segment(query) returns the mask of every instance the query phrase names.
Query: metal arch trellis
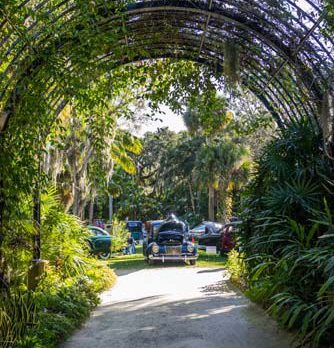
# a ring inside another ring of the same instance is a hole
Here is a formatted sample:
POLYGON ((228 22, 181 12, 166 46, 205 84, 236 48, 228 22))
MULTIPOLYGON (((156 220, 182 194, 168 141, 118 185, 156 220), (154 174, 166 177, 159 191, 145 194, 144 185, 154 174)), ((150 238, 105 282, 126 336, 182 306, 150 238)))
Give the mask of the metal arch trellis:
MULTIPOLYGON (((295 104, 296 105, 294 100, 292 96, 288 94, 289 101, 286 98, 281 92, 282 91, 278 90, 276 92, 277 96, 281 97, 286 103, 286 105, 289 105, 289 102, 295 104)), ((258 89, 262 90, 262 88, 265 84, 265 78, 259 78, 259 83, 260 81, 262 82, 262 86, 258 89)), ((252 69, 249 70, 259 71, 257 72, 260 74, 261 74, 261 70, 257 67, 253 65, 252 69)), ((158 48, 154 46, 153 47, 153 43, 151 43, 150 47, 152 50, 158 48)), ((194 55, 192 56, 188 56, 187 59, 192 59, 190 58, 195 56, 194 55)), ((185 50, 184 43, 182 44, 183 48, 183 52, 185 50)), ((284 110, 288 111, 287 110, 286 106, 284 106, 284 110)), ((292 110, 292 113, 296 115, 294 110, 292 110)), ((160 45, 160 50, 163 49, 162 45, 161 47, 160 45)), ((208 57, 211 55, 209 54, 206 56, 208 57)), ((269 88, 270 91, 273 91, 271 90, 273 89, 269 88)), ((187 50, 190 52, 190 49, 187 50)), ((279 80, 276 81, 279 83, 279 80)), ((189 45, 188 45, 189 47, 191 46, 189 45)), ((298 110, 297 107, 296 110, 298 110)), ((213 52, 215 51, 210 51, 213 52)), ((304 104, 303 107, 304 109, 304 104)))
MULTIPOLYGON (((249 80, 255 82, 251 85, 247 85, 247 81, 243 84, 248 88, 263 101, 265 99, 268 101, 264 103, 273 114, 278 124, 283 125, 282 121, 281 121, 277 115, 277 112, 274 112, 274 105, 278 109, 284 109, 286 117, 290 118, 289 113, 288 107, 289 103, 284 94, 279 90, 274 91, 271 86, 265 93, 263 98, 262 94, 258 93, 258 90, 262 91, 262 89, 265 84, 266 80, 262 77, 255 79, 254 77, 249 80), (287 103, 281 104, 278 103, 283 100, 287 103), (254 88, 255 85, 258 89, 254 88)), ((175 55, 166 53, 161 54, 161 51, 163 51, 164 46, 157 46, 153 47, 151 44, 152 54, 151 59, 157 59, 165 57, 175 58, 175 55), (157 53, 154 52, 157 51, 157 53)), ((182 59, 195 60, 201 63, 208 64, 209 60, 207 59, 194 59, 194 55, 187 54, 187 50, 184 49, 179 51, 179 57, 182 59)), ((135 60, 137 61, 142 60, 146 60, 148 57, 136 57, 135 60)), ((296 117, 295 110, 291 110, 291 111, 296 117)), ((294 102, 290 95, 290 102, 294 102)), ((115 68, 119 63, 113 66, 115 68)), ((61 99, 59 96, 58 98, 59 102, 61 99)), ((253 70, 256 70, 255 66, 253 70)), ((222 68, 219 69, 222 70, 222 68)))
MULTIPOLYGON (((190 34, 183 33, 181 39, 181 37, 176 40, 175 39, 175 44, 179 41, 185 41, 183 42, 191 41, 196 42, 196 39, 193 34, 189 33, 190 34)), ((142 43, 147 40, 148 41, 150 40, 150 36, 155 33, 151 31, 144 32, 140 31, 140 38, 141 36, 140 41, 142 43)), ((206 45, 206 49, 210 49, 211 52, 215 52, 214 45, 214 41, 213 41, 206 45)), ((279 78, 275 78, 276 82, 280 84, 280 80, 279 78)), ((255 67, 255 72, 257 69, 260 73, 260 69, 256 68, 255 67)), ((291 102, 293 103, 293 97, 292 99, 290 95, 291 102)), ((211 37, 209 40, 209 38, 206 40, 211 41, 211 37)), ((220 59, 219 57, 215 57, 216 59, 220 59)), ((131 30, 132 34, 135 31, 131 30)), ((283 85, 281 85, 281 86, 283 90, 283 85)), ((198 37, 197 37, 198 40, 200 38, 198 37)))
MULTIPOLYGON (((305 0, 308 9, 302 7, 297 0, 285 0, 280 2, 277 9, 270 1, 246 0, 233 1, 203 0, 151 0, 141 1, 137 0, 132 2, 120 13, 116 13, 102 2, 97 9, 98 19, 92 15, 91 21, 98 27, 108 27, 108 22, 115 26, 122 25, 123 37, 128 47, 131 40, 140 41, 141 35, 150 40, 150 36, 141 24, 149 16, 156 18, 151 23, 154 30, 166 30, 163 24, 165 20, 170 23, 185 22, 193 23, 192 34, 197 37, 192 40, 197 49, 198 60, 207 60, 210 64, 216 60, 222 61, 223 55, 219 46, 219 37, 217 33, 221 32, 222 40, 229 35, 235 40, 241 43, 243 34, 248 36, 244 51, 243 68, 257 87, 251 88, 273 113, 280 114, 282 118, 310 113, 315 116, 322 97, 327 91, 334 64, 334 57, 331 52, 334 42, 332 38, 323 36, 321 29, 323 21, 323 7, 320 1, 305 0), (286 81, 282 72, 286 69, 292 72, 290 82, 286 81), (256 56, 252 50, 246 50, 253 47, 259 50, 256 56), (294 79, 294 74, 303 84, 294 79), (309 99, 303 102, 307 93, 309 99), (289 84, 295 86, 293 92, 289 84)), ((40 52, 48 47, 48 41, 52 41, 52 34, 48 32, 45 23, 37 17, 29 21, 30 14, 28 10, 23 20, 29 22, 24 33, 18 32, 13 24, 8 23, 8 18, 0 18, 0 29, 5 34, 0 36, 0 60, 6 55, 7 63, 5 69, 1 69, 2 81, 0 88, 1 101, 7 112, 11 113, 10 103, 5 102, 11 99, 17 85, 22 84, 22 73, 19 68, 26 62, 26 57, 37 56, 25 72, 33 78, 35 70, 40 69, 43 62, 38 61, 40 52), (33 39, 27 42, 27 38, 33 39)), ((40 1, 26 0, 18 4, 18 9, 33 8, 37 14, 50 16, 51 22, 59 32, 55 33, 60 39, 66 31, 66 27, 74 20, 83 15, 82 10, 74 0, 44 0, 40 1)), ((178 37, 185 38, 184 29, 175 27, 175 34, 161 46, 161 57, 170 56, 170 47, 174 40, 175 52, 182 50, 182 43, 178 42, 178 37)), ((156 42, 147 43, 146 48, 154 50, 156 42)), ((55 49, 61 52, 63 44, 59 42, 55 49)))

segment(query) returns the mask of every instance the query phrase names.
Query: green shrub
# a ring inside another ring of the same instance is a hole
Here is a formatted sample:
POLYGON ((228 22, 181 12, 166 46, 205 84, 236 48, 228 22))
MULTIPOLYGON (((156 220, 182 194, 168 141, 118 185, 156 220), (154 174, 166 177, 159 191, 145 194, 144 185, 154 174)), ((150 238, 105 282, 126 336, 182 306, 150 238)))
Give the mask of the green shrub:
MULTIPOLYGON (((87 231, 75 216, 65 213, 61 205, 54 189, 50 188, 47 193, 42 194, 42 234, 41 249, 42 257, 49 261, 45 275, 33 293, 27 292, 26 281, 26 274, 32 254, 24 251, 23 245, 32 249, 31 244, 25 245, 26 239, 17 239, 21 244, 17 242, 13 248, 13 240, 5 240, 5 248, 12 248, 12 259, 8 259, 11 267, 16 268, 16 272, 11 274, 10 293, 3 298, 0 297, 0 347, 41 348, 54 348, 67 337, 88 317, 90 312, 99 302, 98 293, 112 286, 116 278, 114 273, 107 264, 89 256, 89 252, 86 241, 87 231)), ((30 207, 30 202, 18 202, 23 208, 30 207)), ((25 221, 25 227, 28 231, 31 226, 31 221, 25 221)))
POLYGON ((236 284, 241 288, 245 290, 247 287, 247 275, 245 265, 243 258, 243 255, 239 254, 236 250, 233 250, 228 253, 228 260, 226 265, 231 275, 231 281, 236 284))
POLYGON ((112 251, 113 253, 121 251, 123 247, 127 245, 127 240, 129 232, 127 229, 126 231, 125 224, 123 223, 115 221, 113 225, 112 234, 112 251))
POLYGON ((50 269, 39 285, 34 294, 34 302, 36 309, 35 320, 35 324, 26 330, 25 335, 21 335, 15 339, 15 346, 21 348, 27 347, 32 348, 55 348, 58 344, 66 339, 85 319, 89 317, 90 311, 99 303, 98 292, 112 285, 115 280, 115 274, 105 265, 93 259, 94 268, 90 268, 89 275, 69 278, 64 281, 56 272, 50 269))
POLYGON ((257 174, 247 193, 244 203, 246 207, 243 218, 244 224, 242 228, 239 241, 243 249, 249 289, 247 293, 250 298, 263 304, 282 325, 297 332, 303 345, 310 344, 314 347, 333 343, 334 321, 334 205, 332 173, 334 168, 331 160, 326 157, 323 140, 310 123, 303 120, 284 129, 267 147, 258 165, 257 174))
POLYGON ((7 294, 0 295, 0 346, 4 348, 10 347, 18 340, 24 338, 29 328, 37 324, 37 317, 36 304, 32 293, 19 293, 7 294))

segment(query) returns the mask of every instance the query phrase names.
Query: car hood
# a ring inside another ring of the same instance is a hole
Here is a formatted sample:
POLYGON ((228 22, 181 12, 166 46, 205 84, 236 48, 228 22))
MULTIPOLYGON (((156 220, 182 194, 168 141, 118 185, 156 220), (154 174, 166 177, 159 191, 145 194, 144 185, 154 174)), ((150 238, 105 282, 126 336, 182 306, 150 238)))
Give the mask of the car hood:
POLYGON ((173 231, 162 231, 164 232, 159 232, 157 238, 158 243, 165 244, 182 244, 184 239, 184 234, 179 232, 173 231))

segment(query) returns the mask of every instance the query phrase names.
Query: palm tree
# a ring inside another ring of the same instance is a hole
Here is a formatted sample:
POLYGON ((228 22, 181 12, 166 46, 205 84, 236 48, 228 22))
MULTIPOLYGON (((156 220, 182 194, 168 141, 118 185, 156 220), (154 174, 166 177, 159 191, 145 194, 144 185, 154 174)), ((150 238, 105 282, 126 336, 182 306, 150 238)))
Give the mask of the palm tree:
POLYGON ((193 171, 196 179, 199 185, 206 186, 208 191, 208 218, 213 222, 217 217, 219 203, 222 203, 223 209, 222 216, 225 221, 231 213, 227 203, 230 196, 228 192, 232 190, 233 186, 233 178, 241 167, 246 158, 247 151, 245 147, 232 138, 233 128, 233 113, 227 110, 227 102, 225 98, 216 94, 212 94, 208 100, 200 96, 189 106, 183 115, 184 121, 191 135, 195 134, 201 139, 200 144, 195 151, 195 157, 196 159, 193 171))
POLYGON ((45 169, 59 189, 63 203, 67 210, 71 209, 74 215, 84 218, 85 206, 90 200, 90 219, 92 219, 95 198, 100 194, 107 192, 109 183, 114 171, 115 163, 126 172, 132 174, 136 173, 136 166, 130 154, 138 154, 141 150, 141 141, 125 131, 121 130, 117 125, 117 114, 111 114, 107 112, 101 112, 90 117, 76 112, 75 108, 68 108, 63 111, 61 118, 63 128, 58 134, 60 146, 54 148, 50 147, 46 161, 45 169))
POLYGON ((225 220, 229 214, 227 210, 226 203, 228 196, 228 191, 231 187, 231 184, 233 177, 240 168, 245 160, 247 152, 245 147, 236 143, 226 136, 224 137, 217 137, 213 139, 207 139, 199 149, 197 155, 195 169, 195 174, 197 179, 201 184, 206 186, 208 190, 208 216, 209 220, 213 221, 217 218, 218 202, 218 192, 222 198, 223 196, 223 216, 225 220))

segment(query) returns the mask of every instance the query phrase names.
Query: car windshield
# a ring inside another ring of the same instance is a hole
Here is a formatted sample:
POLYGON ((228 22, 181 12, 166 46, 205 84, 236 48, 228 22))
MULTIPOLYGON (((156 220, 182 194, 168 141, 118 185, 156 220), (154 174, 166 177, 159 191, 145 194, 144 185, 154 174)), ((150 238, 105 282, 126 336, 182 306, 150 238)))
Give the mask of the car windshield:
POLYGON ((214 223, 211 225, 214 233, 216 233, 220 230, 222 229, 223 225, 223 224, 218 223, 214 223))
POLYGON ((205 229, 205 225, 203 224, 199 224, 201 225, 196 226, 191 230, 195 231, 203 231, 205 229))
POLYGON ((129 231, 134 232, 141 232, 142 230, 142 223, 138 222, 128 222, 126 226, 129 231))
POLYGON ((109 234, 105 231, 101 229, 95 228, 90 228, 91 233, 96 236, 108 236, 109 234))

